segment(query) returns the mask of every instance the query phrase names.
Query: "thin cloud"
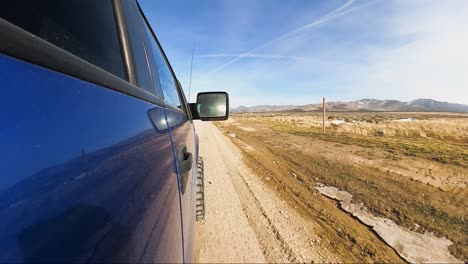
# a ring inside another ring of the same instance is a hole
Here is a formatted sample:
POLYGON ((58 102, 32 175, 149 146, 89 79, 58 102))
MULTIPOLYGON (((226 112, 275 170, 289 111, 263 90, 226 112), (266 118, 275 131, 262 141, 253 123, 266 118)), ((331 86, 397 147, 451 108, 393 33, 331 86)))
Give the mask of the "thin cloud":
MULTIPOLYGON (((347 8, 353 4, 356 0, 350 0, 344 4, 331 12, 308 24, 298 28, 285 33, 282 35, 265 43, 254 48, 246 52, 241 54, 228 62, 220 66, 211 72, 209 73, 215 73, 224 68, 241 59, 246 57, 250 54, 254 53, 256 51, 266 47, 274 43, 299 33, 310 28, 326 23, 346 14, 351 11, 356 9, 356 8, 348 9, 347 8)), ((367 3, 358 7, 359 8, 365 5, 367 5, 370 3, 367 3)))
POLYGON ((198 55, 195 57, 204 58, 210 58, 229 57, 233 57, 235 58, 240 57, 267 59, 285 59, 298 60, 301 58, 297 56, 276 55, 274 54, 263 54, 249 53, 235 54, 225 53, 221 53, 219 54, 206 54, 198 55))

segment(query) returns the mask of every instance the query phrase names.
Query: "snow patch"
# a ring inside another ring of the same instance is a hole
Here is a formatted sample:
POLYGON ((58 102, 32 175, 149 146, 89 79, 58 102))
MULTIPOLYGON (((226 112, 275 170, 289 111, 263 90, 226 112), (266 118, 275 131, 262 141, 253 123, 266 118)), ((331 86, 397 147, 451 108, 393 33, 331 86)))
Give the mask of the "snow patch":
POLYGON ((358 204, 351 203, 353 195, 345 191, 340 191, 334 187, 321 185, 320 187, 315 187, 320 193, 330 198, 340 201, 340 205, 343 210, 350 213, 355 217, 365 224, 369 226, 389 245, 396 250, 399 255, 410 263, 464 263, 457 259, 450 254, 448 247, 453 244, 449 239, 436 237, 433 233, 420 234, 403 227, 399 226, 391 220, 384 218, 374 216, 372 213, 368 212, 366 207, 362 203, 358 204))
POLYGON ((337 125, 346 124, 346 121, 345 120, 337 119, 338 120, 333 120, 329 122, 326 123, 328 123, 337 125))
POLYGON ((413 119, 411 118, 405 118, 401 119, 393 120, 395 122, 413 122, 413 119))

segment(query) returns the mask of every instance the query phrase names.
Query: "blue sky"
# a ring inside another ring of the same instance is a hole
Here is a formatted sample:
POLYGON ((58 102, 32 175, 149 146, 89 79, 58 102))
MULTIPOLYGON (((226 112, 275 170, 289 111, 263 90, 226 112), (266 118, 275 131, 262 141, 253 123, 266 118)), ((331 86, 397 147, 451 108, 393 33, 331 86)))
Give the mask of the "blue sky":
POLYGON ((324 95, 330 101, 343 101, 367 98, 407 100, 426 98, 468 104, 468 0, 431 1, 421 0, 325 0, 321 1, 303 0, 248 0, 164 1, 140 0, 141 5, 165 50, 178 77, 188 95, 192 43, 195 43, 191 98, 193 102, 196 92, 218 90, 229 91, 232 106, 268 104, 299 104, 318 103, 324 95))

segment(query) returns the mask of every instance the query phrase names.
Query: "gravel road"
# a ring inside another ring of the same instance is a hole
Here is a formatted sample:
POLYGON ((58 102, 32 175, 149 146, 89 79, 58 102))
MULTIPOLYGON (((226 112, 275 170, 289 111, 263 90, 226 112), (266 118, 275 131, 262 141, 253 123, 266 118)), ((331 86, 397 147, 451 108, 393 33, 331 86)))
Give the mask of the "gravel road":
POLYGON ((263 184, 247 167, 243 162, 241 153, 219 129, 209 122, 197 122, 196 127, 200 140, 200 155, 204 158, 205 168, 205 188, 206 210, 205 220, 197 223, 195 260, 202 263, 211 262, 222 263, 231 262, 340 262, 341 260, 332 254, 325 248, 321 247, 320 238, 315 235, 314 231, 315 225, 305 220, 276 195, 274 191, 263 184))

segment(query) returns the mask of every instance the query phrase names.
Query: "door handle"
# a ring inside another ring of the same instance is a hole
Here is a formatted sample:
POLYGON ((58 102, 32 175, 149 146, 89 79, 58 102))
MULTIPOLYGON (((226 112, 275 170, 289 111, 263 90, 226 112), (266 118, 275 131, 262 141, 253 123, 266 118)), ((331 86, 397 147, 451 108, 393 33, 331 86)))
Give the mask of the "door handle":
POLYGON ((192 168, 193 164, 193 157, 192 153, 188 152, 185 144, 182 144, 179 148, 177 158, 178 156, 178 165, 179 173, 182 174, 188 173, 192 168))
POLYGON ((186 193, 185 192, 188 181, 189 176, 189 172, 192 168, 193 164, 193 154, 187 151, 187 148, 185 144, 183 144, 179 146, 177 154, 178 164, 178 172, 179 172, 181 188, 182 194, 186 193))

